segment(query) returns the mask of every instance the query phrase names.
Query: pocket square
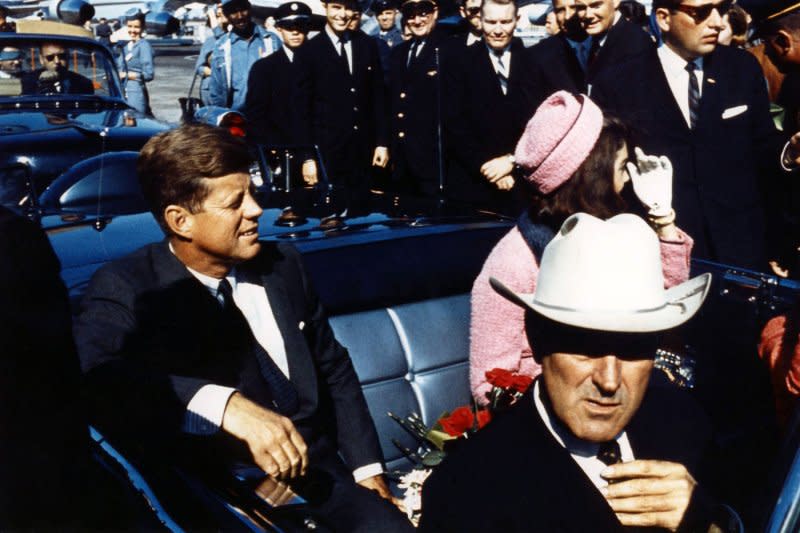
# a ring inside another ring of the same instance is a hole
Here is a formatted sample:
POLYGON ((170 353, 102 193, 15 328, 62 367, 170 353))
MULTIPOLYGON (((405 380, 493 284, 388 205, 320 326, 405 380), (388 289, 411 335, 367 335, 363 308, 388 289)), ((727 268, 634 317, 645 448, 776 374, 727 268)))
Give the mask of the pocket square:
POLYGON ((739 115, 743 113, 748 110, 748 105, 744 104, 746 105, 741 105, 729 108, 724 110, 721 117, 723 120, 731 118, 739 115))
POLYGON ((303 330, 305 326, 305 322, 304 321, 300 321, 298 324, 298 327, 301 332, 303 330))

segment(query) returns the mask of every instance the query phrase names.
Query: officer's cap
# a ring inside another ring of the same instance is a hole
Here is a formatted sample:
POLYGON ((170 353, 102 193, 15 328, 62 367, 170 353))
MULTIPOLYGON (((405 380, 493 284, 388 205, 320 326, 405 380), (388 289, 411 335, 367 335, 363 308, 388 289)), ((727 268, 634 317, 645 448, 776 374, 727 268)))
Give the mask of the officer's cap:
POLYGON ((371 6, 371 11, 376 14, 380 14, 384 11, 397 8, 396 0, 375 0, 371 6))
POLYGON ((22 58, 22 53, 19 49, 12 47, 4 47, 0 52, 0 61, 4 61, 19 60, 22 58))
POLYGON ((297 1, 292 1, 281 4, 274 13, 276 24, 286 23, 296 21, 308 21, 312 14, 310 7, 305 3, 297 1))
POLYGON ((756 25, 762 24, 777 20, 787 15, 797 12, 800 8, 800 0, 745 0, 740 2, 741 7, 750 13, 756 25))

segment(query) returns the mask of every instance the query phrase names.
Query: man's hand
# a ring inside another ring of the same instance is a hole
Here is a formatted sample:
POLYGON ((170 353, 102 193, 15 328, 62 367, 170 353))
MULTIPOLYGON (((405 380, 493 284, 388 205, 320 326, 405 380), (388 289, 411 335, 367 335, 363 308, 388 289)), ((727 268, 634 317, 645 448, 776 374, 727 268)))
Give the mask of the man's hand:
POLYGON ((601 472, 601 476, 611 483, 601 491, 622 524, 626 526, 663 527, 675 532, 683 519, 697 483, 682 464, 666 461, 636 460, 631 462, 615 464, 601 472))
POLYGON ((256 404, 237 392, 231 396, 225 409, 222 422, 222 430, 242 440, 247 444, 256 464, 268 474, 279 479, 291 479, 305 474, 308 461, 306 444, 289 419, 256 404))
POLYGON ((511 190, 515 183, 515 179, 511 176, 504 176, 495 182, 495 184, 499 190, 506 191, 511 190))
POLYGON ((312 159, 310 159, 303 162, 301 171, 304 182, 308 185, 315 185, 318 181, 316 161, 312 159))
POLYGON ((510 175, 513 170, 514 166, 511 159, 508 154, 487 161, 481 166, 480 171, 485 178, 494 183, 510 175))
POLYGON ((788 147, 785 153, 783 164, 786 166, 796 168, 800 165, 800 132, 797 132, 790 138, 788 147))
POLYGON ((359 481, 358 484, 367 489, 375 491, 383 498, 391 502, 405 513, 401 501, 393 496, 389 488, 385 475, 380 474, 359 481))
POLYGON ((387 147, 379 146, 375 148, 372 163, 372 165, 382 168, 386 167, 389 161, 389 152, 387 147))

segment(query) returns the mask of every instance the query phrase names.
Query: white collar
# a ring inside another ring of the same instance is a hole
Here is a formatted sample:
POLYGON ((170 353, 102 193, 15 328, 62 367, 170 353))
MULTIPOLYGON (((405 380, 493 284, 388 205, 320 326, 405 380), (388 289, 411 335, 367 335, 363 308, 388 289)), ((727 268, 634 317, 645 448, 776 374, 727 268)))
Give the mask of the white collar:
MULTIPOLYGON (((212 295, 216 296, 218 292, 221 279, 209 276, 193 269, 182 263, 187 270, 202 284, 210 291, 212 295)), ((235 269, 232 269, 225 278, 229 281, 234 292, 235 292, 237 283, 235 269)), ((175 255, 175 252, 172 244, 170 241, 169 246, 169 251, 175 255)))
MULTIPOLYGON (((331 41, 337 48, 341 40, 340 36, 335 33, 327 23, 326 23, 325 27, 325 31, 331 41)), ((342 43, 346 45, 351 41, 348 39, 342 43)))
POLYGON ((294 53, 292 49, 287 46, 283 46, 283 50, 290 62, 293 62, 293 55, 294 53))
POLYGON ((469 32, 468 31, 466 43, 468 47, 469 46, 481 40, 483 38, 479 35, 476 35, 471 32, 469 32))
MULTIPOLYGON (((673 78, 685 74, 688 62, 673 50, 665 43, 658 48, 657 52, 664 71, 668 78, 673 78)), ((693 59, 698 71, 703 71, 703 56, 693 59)))

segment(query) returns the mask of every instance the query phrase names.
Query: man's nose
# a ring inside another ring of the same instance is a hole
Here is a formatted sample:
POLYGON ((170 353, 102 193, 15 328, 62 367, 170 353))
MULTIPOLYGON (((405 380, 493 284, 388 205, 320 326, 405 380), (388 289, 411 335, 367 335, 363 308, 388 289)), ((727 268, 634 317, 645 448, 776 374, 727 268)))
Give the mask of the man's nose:
POLYGON ((592 378, 595 385, 604 395, 614 395, 621 385, 621 362, 615 355, 608 355, 607 356, 599 357, 595 360, 594 370, 592 378))
POLYGON ((245 217, 250 218, 256 218, 260 217, 263 212, 263 210, 258 203, 252 194, 248 193, 245 198, 244 203, 245 201, 244 209, 245 217))
POLYGON ((712 28, 722 30, 723 26, 724 26, 723 22, 723 18, 720 13, 718 8, 714 8, 709 16, 708 25, 712 28))

